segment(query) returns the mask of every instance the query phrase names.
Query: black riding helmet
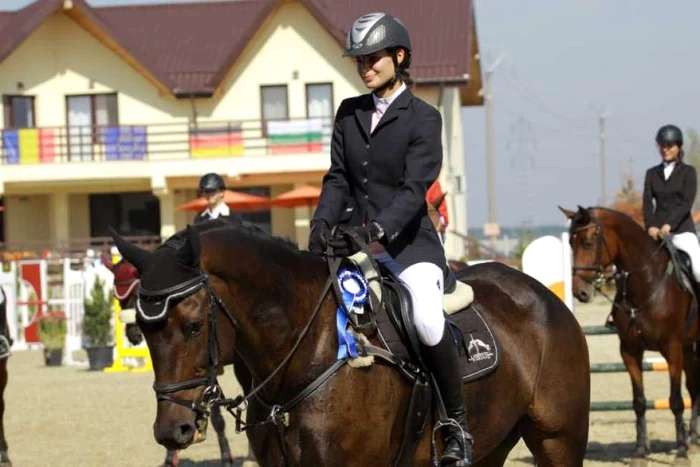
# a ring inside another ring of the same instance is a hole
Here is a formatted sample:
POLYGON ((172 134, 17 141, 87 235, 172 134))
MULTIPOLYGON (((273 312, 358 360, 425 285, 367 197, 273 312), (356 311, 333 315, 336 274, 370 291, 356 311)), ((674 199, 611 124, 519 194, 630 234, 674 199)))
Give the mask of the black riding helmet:
POLYGON ((199 182, 198 189, 199 193, 210 191, 225 190, 226 188, 224 180, 219 174, 213 173, 208 173, 201 177, 199 182))
POLYGON ((370 13, 358 18, 353 24, 346 40, 346 48, 344 56, 348 57, 352 57, 371 54, 385 49, 400 48, 404 48, 408 54, 411 50, 410 38, 407 30, 403 23, 397 18, 385 13, 370 13))
POLYGON ((656 137, 656 143, 660 145, 665 144, 676 144, 681 148, 683 144, 683 135, 681 130, 677 126, 671 125, 665 125, 658 130, 656 137))

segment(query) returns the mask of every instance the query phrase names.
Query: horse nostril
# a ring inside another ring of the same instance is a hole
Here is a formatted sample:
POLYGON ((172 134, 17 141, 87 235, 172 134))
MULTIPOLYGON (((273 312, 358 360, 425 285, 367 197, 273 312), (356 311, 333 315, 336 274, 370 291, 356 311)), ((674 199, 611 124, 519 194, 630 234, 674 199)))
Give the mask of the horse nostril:
POLYGON ((186 445, 192 442, 195 432, 195 428, 193 424, 188 423, 179 425, 175 430, 175 440, 182 445, 186 445))
POLYGON ((580 295, 581 300, 586 301, 589 299, 589 295, 588 292, 584 291, 581 291, 579 295, 580 295))

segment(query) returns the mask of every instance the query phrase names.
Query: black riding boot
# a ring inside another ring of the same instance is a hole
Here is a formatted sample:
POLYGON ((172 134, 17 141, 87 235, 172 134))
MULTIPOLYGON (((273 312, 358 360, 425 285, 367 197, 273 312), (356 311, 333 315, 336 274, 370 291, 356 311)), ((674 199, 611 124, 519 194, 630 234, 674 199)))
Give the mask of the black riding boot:
POLYGON ((449 425, 443 427, 444 446, 443 455, 440 461, 442 465, 467 466, 471 464, 472 444, 471 437, 468 433, 466 406, 462 378, 460 372, 458 348, 454 341, 446 323, 442 339, 437 345, 431 347, 423 346, 426 362, 436 381, 449 419, 453 420, 459 426, 449 425))

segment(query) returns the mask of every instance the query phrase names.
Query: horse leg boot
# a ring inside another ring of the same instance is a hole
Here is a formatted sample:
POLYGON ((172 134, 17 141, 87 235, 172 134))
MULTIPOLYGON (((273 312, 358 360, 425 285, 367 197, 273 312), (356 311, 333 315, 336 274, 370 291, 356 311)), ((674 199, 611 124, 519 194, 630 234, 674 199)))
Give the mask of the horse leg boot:
POLYGON ((446 410, 447 416, 451 423, 443 427, 444 446, 443 455, 440 461, 442 465, 452 465, 461 467, 471 465, 472 439, 468 432, 467 415, 462 378, 460 371, 458 348, 451 335, 446 322, 441 341, 436 346, 424 346, 424 353, 432 374, 435 379, 446 410))

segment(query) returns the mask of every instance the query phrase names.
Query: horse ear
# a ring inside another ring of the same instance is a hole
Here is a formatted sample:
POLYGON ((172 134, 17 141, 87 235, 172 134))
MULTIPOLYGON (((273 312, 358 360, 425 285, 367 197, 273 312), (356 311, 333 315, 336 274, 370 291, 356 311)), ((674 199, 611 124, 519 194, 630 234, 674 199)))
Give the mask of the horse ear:
POLYGON ((558 206, 559 210, 569 219, 572 219, 575 214, 575 212, 564 208, 560 206, 558 206))
POLYGON ((110 235, 113 239, 117 248, 122 256, 138 269, 139 272, 143 273, 147 266, 151 258, 152 253, 136 246, 121 237, 110 225, 109 230, 110 235))
POLYGON ((104 266, 108 269, 113 272, 114 270, 114 265, 108 256, 104 254, 101 255, 101 260, 104 266))
POLYGON ((579 205, 576 206, 578 206, 578 210, 577 214, 579 214, 581 224, 586 224, 590 223, 591 217, 589 211, 585 208, 579 205))
POLYGON ((185 243, 178 250, 177 254, 180 262, 185 265, 195 267, 199 265, 199 262, 201 250, 201 242, 197 231, 189 225, 187 227, 187 234, 185 243))

